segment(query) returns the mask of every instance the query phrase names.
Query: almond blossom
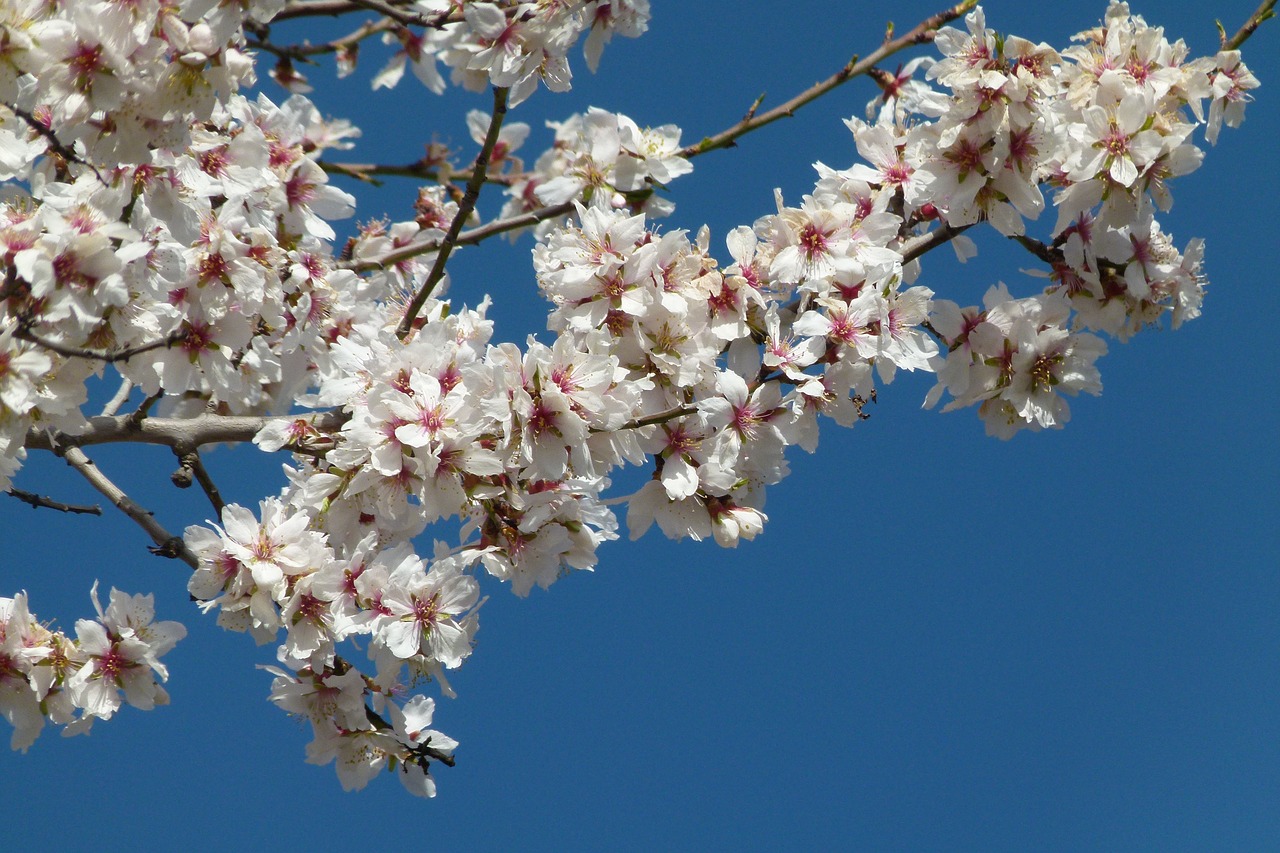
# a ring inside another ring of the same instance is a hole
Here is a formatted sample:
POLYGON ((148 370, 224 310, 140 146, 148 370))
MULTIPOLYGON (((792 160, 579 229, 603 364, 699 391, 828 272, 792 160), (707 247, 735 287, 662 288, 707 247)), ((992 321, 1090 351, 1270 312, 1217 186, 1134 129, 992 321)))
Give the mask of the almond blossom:
MULTIPOLYGON (((1173 204, 1170 184, 1202 162, 1194 135, 1237 126, 1258 82, 1233 49, 1200 59, 1115 1, 1101 23, 1064 51, 992 30, 980 8, 930 34, 938 53, 879 74, 867 121, 849 118, 851 166, 816 164, 813 190, 791 207, 776 190, 774 209, 714 240, 709 228, 659 230, 654 221, 675 211, 666 186, 692 171, 691 158, 733 137, 681 146, 682 129, 596 108, 548 124, 554 141, 528 165, 514 154, 533 134, 504 113, 537 91, 571 87, 570 49, 581 39, 591 69, 612 37, 643 34, 651 12, 647 0, 546 2, 427 0, 397 5, 365 30, 395 48, 371 85, 395 87, 409 66, 428 90, 495 88, 493 111, 470 110, 465 123, 481 154, 457 163, 441 143, 410 167, 365 167, 329 161, 360 133, 298 94, 281 103, 242 92, 255 82, 254 53, 285 0, 254 3, 18 3, 0 13, 0 181, 0 248, 8 267, 0 297, 0 487, 8 488, 32 449, 67 451, 147 431, 152 404, 169 425, 219 425, 199 440, 171 439, 187 484, 198 478, 217 518, 168 538, 144 510, 132 514, 165 553, 193 567, 186 591, 224 627, 276 646, 269 700, 310 723, 309 763, 335 763, 341 785, 354 790, 388 769, 415 795, 434 796, 433 764, 451 764, 458 742, 430 727, 436 707, 426 688, 453 696, 447 674, 472 658, 484 586, 505 583, 521 598, 600 564, 602 545, 619 537, 618 505, 633 540, 651 529, 733 548, 763 533, 767 491, 789 473, 788 448, 816 451, 825 421, 852 428, 900 370, 936 373, 924 405, 976 409, 992 435, 1061 428, 1070 418, 1069 396, 1100 393, 1104 335, 1123 341, 1167 318, 1174 328, 1201 313, 1203 242, 1175 243, 1154 218, 1173 204), (498 339, 487 295, 471 306, 450 295, 449 253, 497 234, 531 231, 534 280, 549 305, 545 331, 520 343, 498 339), (975 246, 958 232, 985 223, 1031 252, 1044 282, 990 287, 980 306, 960 306, 921 283, 928 251, 947 241, 966 259, 975 246), (223 501, 195 452, 203 445, 250 439, 262 453, 290 452, 281 489, 252 508, 223 501), (332 222, 353 216, 356 200, 336 180, 405 171, 424 182, 403 221, 362 221, 341 246, 332 222), (124 383, 100 416, 84 408, 96 375, 124 383), (506 187, 498 216, 475 202, 487 183, 506 187), (136 389, 148 398, 131 416, 114 414, 136 389)), ((156 620, 152 597, 113 592, 104 611, 94 590, 95 619, 77 620, 74 639, 35 622, 23 593, 0 600, 0 711, 14 728, 12 747, 26 751, 48 720, 74 734, 130 705, 147 710, 167 703, 165 655, 186 629, 156 620)), ((274 77, 300 89, 290 51, 274 77)), ((356 66, 354 41, 339 48, 343 74, 356 66)))

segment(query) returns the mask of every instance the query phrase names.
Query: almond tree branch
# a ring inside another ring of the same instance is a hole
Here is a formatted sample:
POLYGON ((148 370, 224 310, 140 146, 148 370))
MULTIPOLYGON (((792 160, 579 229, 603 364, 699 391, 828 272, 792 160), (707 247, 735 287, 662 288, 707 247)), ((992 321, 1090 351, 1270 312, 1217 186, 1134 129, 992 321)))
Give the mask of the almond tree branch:
POLYGON ((67 448, 126 442, 161 445, 173 448, 193 448, 216 443, 240 443, 250 441, 269 422, 283 420, 291 421, 304 420, 319 433, 334 433, 349 419, 346 413, 337 410, 304 415, 262 416, 229 416, 207 413, 191 418, 161 418, 130 415, 95 416, 88 419, 88 425, 80 433, 72 434, 33 428, 28 430, 24 447, 58 452, 67 448))
POLYGON ((187 336, 186 330, 179 330, 162 339, 116 351, 99 350, 68 346, 44 339, 35 334, 26 322, 20 321, 14 336, 60 355, 71 358, 81 358, 111 363, 125 361, 137 355, 157 349, 168 348, 185 340, 187 336))
POLYGON ((3 105, 26 123, 28 127, 46 140, 51 151, 66 161, 84 166, 91 170, 103 186, 110 186, 96 166, 78 155, 68 146, 61 141, 52 130, 30 113, 15 105, 4 101, 3 105))
POLYGON ((277 45, 268 40, 269 28, 264 26, 259 29, 258 38, 248 40, 248 47, 266 51, 274 55, 312 63, 309 57, 321 54, 338 53, 355 48, 362 41, 370 36, 387 30, 394 26, 394 22, 386 18, 375 19, 367 21, 351 33, 333 40, 316 44, 305 42, 299 44, 277 45))
POLYGON ((448 18, 450 13, 445 13, 433 19, 424 17, 416 13, 405 10, 382 0, 351 0, 352 4, 367 10, 377 12, 403 25, 414 25, 433 28, 441 27, 448 18))
POLYGON ((108 416, 115 415, 121 406, 126 402, 134 387, 133 382, 127 378, 123 378, 119 387, 116 393, 112 398, 104 407, 101 414, 108 416))
POLYGON ((5 493, 35 508, 43 507, 74 514, 83 514, 102 515, 102 509, 96 505, 77 505, 57 501, 47 496, 43 496, 14 487, 10 487, 5 493))
POLYGON ((502 124, 506 114, 509 90, 504 87, 493 87, 493 111, 483 145, 474 165, 472 175, 448 232, 439 246, 438 253, 430 273, 409 304, 397 329, 397 335, 402 341, 407 337, 420 310, 443 276, 447 260, 457 243, 463 224, 471 215, 479 196, 491 156, 498 139, 502 124))
MULTIPOLYGON (((533 211, 493 222, 461 233, 455 241, 455 245, 473 245, 495 235, 530 226, 542 221, 566 214, 574 209, 574 203, 570 201, 537 209, 533 211)), ((350 261, 339 264, 339 268, 362 272, 384 268, 435 250, 440 245, 440 241, 427 241, 399 248, 377 257, 361 261, 350 261)))
POLYGON ((376 7, 367 2, 356 0, 295 0, 286 4, 284 8, 272 18, 271 24, 294 18, 321 16, 330 16, 335 17, 355 12, 377 11, 401 23, 417 23, 428 26, 439 27, 448 20, 448 16, 443 16, 446 21, 434 22, 430 19, 423 19, 405 10, 409 3, 381 2, 376 7))
POLYGON ((886 40, 880 47, 863 59, 855 57, 837 73, 777 107, 758 115, 752 110, 734 126, 685 148, 680 154, 690 158, 709 151, 732 146, 743 135, 782 118, 793 116, 796 110, 851 79, 867 73, 885 58, 911 46, 933 41, 939 27, 962 16, 976 5, 977 0, 964 0, 956 5, 928 18, 900 37, 886 40))
POLYGON ((939 228, 922 235, 906 240, 898 250, 902 256, 905 264, 948 242, 973 226, 969 225, 955 227, 945 224, 939 228))
POLYGON ((1022 235, 1016 235, 1009 238, 1016 242, 1032 254, 1044 262, 1052 266, 1062 260, 1062 253, 1060 249, 1051 248, 1039 240, 1022 235))
POLYGON ((147 532, 155 544, 149 551, 157 555, 180 559, 194 569, 198 567, 198 560, 186 547, 181 537, 172 535, 154 518, 153 514, 133 501, 123 490, 112 482, 80 448, 75 446, 65 446, 55 450, 65 461, 113 504, 147 532))
POLYGON ((180 463, 180 467, 171 474, 170 479, 178 488, 189 488, 194 480, 199 484, 212 505, 217 515, 221 516, 225 503, 217 486, 203 464, 198 451, 195 447, 175 446, 173 450, 180 463))
MULTIPOLYGON (((680 417, 698 412, 697 406, 681 406, 662 412, 631 420, 618 427, 617 431, 621 431, 639 428, 650 425, 661 424, 680 417)), ((604 431, 592 428, 590 432, 599 432, 604 431)))
POLYGON ((272 18, 271 23, 295 18, 315 16, 331 16, 335 17, 353 12, 365 10, 350 0, 298 0, 286 4, 284 8, 272 18))
MULTIPOLYGON (((738 124, 681 151, 682 156, 692 158, 709 151, 731 146, 739 136, 784 117, 794 114, 795 110, 855 76, 868 73, 883 59, 907 47, 932 41, 939 27, 963 15, 975 5, 978 0, 963 0, 959 4, 930 17, 899 38, 886 40, 882 46, 860 62, 855 59, 826 81, 820 83, 773 110, 757 115, 758 98, 738 124)), ((572 202, 545 207, 461 233, 454 241, 455 245, 474 244, 494 235, 526 227, 573 211, 572 202)), ((360 272, 381 269, 435 250, 441 243, 436 240, 399 248, 375 258, 341 264, 342 268, 360 272)), ((371 173, 360 164, 330 164, 325 166, 360 178, 371 173)), ((408 167, 373 167, 385 174, 410 174, 423 177, 412 164, 408 167)), ((470 177, 476 177, 474 168, 470 177)))
MULTIPOLYGON (((1254 33, 1263 21, 1275 17, 1275 10, 1276 0, 1263 0, 1263 2, 1231 39, 1225 40, 1225 31, 1222 32, 1222 50, 1237 50, 1254 33)), ((1219 27, 1221 32, 1221 23, 1219 27)))
MULTIPOLYGON (((345 175, 362 181, 378 184, 371 176, 386 175, 408 177, 440 183, 470 181, 474 173, 474 169, 451 171, 446 178, 435 165, 424 159, 416 162, 402 165, 386 164, 335 162, 321 160, 316 163, 328 173, 345 175)), ((486 174, 484 179, 486 183, 504 186, 509 186, 524 177, 524 172, 511 174, 486 174)))

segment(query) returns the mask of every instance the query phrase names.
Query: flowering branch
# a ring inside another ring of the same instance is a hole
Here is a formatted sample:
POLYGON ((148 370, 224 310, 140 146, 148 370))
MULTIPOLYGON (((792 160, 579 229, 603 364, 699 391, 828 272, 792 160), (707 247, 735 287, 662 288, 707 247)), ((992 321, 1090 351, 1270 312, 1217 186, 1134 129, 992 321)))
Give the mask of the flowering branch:
POLYGON ((100 414, 108 416, 114 415, 127 400, 134 387, 134 383, 130 380, 124 377, 114 396, 106 403, 100 414))
POLYGON ((434 18, 427 18, 412 12, 408 12, 381 0, 350 0, 353 6, 377 12, 404 25, 414 25, 437 29, 447 23, 451 14, 447 12, 434 18))
POLYGON ((448 232, 439 245, 438 253, 430 273, 409 304, 397 329, 397 336, 402 340, 408 336, 418 313, 443 276, 447 260, 457 243, 463 224, 473 211, 483 185, 486 171, 506 113, 509 90, 504 87, 493 87, 493 111, 484 143, 474 165, 472 174, 448 232))

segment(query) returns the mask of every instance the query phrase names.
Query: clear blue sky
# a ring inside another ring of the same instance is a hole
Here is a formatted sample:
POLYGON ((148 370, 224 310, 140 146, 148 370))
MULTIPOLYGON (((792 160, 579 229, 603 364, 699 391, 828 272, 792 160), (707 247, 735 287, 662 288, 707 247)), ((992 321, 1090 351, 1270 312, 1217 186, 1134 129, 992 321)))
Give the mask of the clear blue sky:
MULTIPOLYGON (((1241 131, 1225 132, 1200 171, 1174 184, 1175 210, 1160 219, 1179 241, 1205 236, 1210 287, 1204 317, 1176 332, 1145 333, 1101 360, 1104 396, 1075 400, 1068 430, 989 440, 975 414, 920 411, 930 377, 901 375, 855 431, 826 427, 818 456, 792 455, 793 476, 770 491, 766 535, 733 551, 648 537, 604 547, 599 568, 521 600, 491 584, 475 654, 453 679, 460 698, 440 701, 438 727, 462 741, 456 769, 440 768, 437 799, 414 800, 388 775, 358 794, 343 794, 332 769, 303 763, 307 731, 266 702, 273 651, 218 629, 187 602, 183 567, 147 555, 143 535, 120 515, 82 519, 0 502, 0 595, 27 588, 36 614, 69 629, 89 608, 90 584, 156 594, 160 618, 184 620, 191 634, 169 655, 171 706, 147 714, 127 708, 87 738, 63 739, 48 730, 26 756, 0 751, 0 804, 26 844, 49 850, 199 849, 638 850, 1280 850, 1280 535, 1277 531, 1276 264, 1280 215, 1280 21, 1269 22, 1244 56, 1264 84, 1241 131)), ((887 13, 870 3, 655 2, 651 33, 639 40, 614 40, 594 78, 575 53, 575 90, 562 98, 539 92, 511 116, 535 125, 530 157, 550 140, 540 123, 594 105, 627 113, 642 124, 678 123, 689 141, 731 124, 763 90, 767 109, 878 43, 887 13)), ((772 210, 775 185, 794 203, 813 185, 812 161, 848 166, 855 152, 841 118, 862 112, 870 84, 858 81, 728 151, 708 155, 672 187, 677 210, 664 227, 710 227, 721 255, 725 232, 772 210)), ((352 83, 314 96, 326 113, 351 117, 368 137, 351 159, 414 160, 431 134, 471 151, 462 115, 488 95, 433 96, 408 78, 392 93, 367 91, 379 59, 370 55, 352 83)), ((502 340, 540 331, 525 240, 495 262, 476 250, 458 256, 452 295, 472 304, 491 292, 502 340)), ((168 451, 101 448, 93 458, 173 530, 209 516, 200 496, 174 492, 168 451)), ((922 284, 969 303, 997 279, 1026 294, 1037 285, 992 231, 967 267, 929 256, 922 284)), ((992 27, 1056 45, 1101 17, 1106 4, 1004 3, 985 5, 992 27)), ((1132 7, 1204 55, 1215 48, 1214 14, 1233 32, 1257 3, 1148 0, 1132 7)), ((218 451, 209 460, 227 497, 250 505, 279 487, 277 459, 218 451)), ((71 501, 97 500, 61 463, 35 454, 17 485, 71 501)), ((408 218, 409 183, 360 198, 359 218, 408 218)), ((911 0, 891 10, 901 30, 942 6, 911 0)))

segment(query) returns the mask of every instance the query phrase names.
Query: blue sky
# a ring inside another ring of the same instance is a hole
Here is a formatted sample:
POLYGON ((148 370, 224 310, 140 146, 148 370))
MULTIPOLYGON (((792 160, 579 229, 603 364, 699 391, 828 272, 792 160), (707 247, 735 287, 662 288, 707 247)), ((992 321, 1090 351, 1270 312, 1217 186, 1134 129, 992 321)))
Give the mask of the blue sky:
MULTIPOLYGON (((147 555, 143 535, 121 516, 73 517, 0 503, 0 595, 27 588, 36 615, 69 628, 90 610, 91 583, 156 594, 160 618, 184 620, 191 634, 169 655, 171 706, 147 714, 129 708, 84 739, 45 734, 27 755, 0 752, 0 802, 45 849, 349 849, 356 845, 462 850, 847 849, 902 850, 1259 850, 1280 847, 1280 534, 1277 525, 1276 285, 1280 22, 1272 21, 1247 45, 1245 59, 1264 83, 1242 129, 1224 134, 1200 171, 1174 184, 1175 209, 1159 219, 1179 241, 1205 236, 1210 287, 1203 317, 1177 332, 1147 332, 1101 359, 1104 396, 1074 400, 1067 430, 990 440, 975 414, 920 411, 930 377, 901 375, 854 431, 827 425, 817 456, 791 455, 792 477, 770 490, 765 536, 733 550, 648 536, 604 547, 599 568, 521 600, 490 584, 475 654, 453 679, 460 697, 440 702, 437 725, 461 741, 457 768, 440 768, 437 799, 414 800, 388 775, 358 794, 343 794, 332 769, 304 764, 305 729, 266 703, 273 650, 220 630, 188 604, 182 567, 147 555)), ((640 40, 614 40, 593 77, 575 53, 575 90, 559 98, 542 90, 511 115, 535 126, 529 157, 550 141, 541 121, 600 105, 650 125, 678 123, 689 141, 731 125, 763 90, 768 109, 879 42, 886 12, 868 3, 655 2, 651 32, 640 40)), ((841 118, 862 113, 871 84, 856 81, 796 115, 699 160, 671 189, 678 209, 663 228, 710 226, 721 255, 726 231, 772 211, 774 186, 794 203, 813 186, 812 161, 848 166, 855 152, 841 118)), ((393 94, 366 90, 379 61, 370 55, 352 83, 313 94, 325 113, 350 117, 367 135, 351 160, 412 161, 432 134, 470 151, 463 114, 489 105, 488 95, 432 95, 407 78, 393 94)), ((524 240, 511 249, 459 253, 452 296, 472 304, 492 293, 500 340, 542 331, 524 240)), ((102 447, 94 460, 173 530, 207 518, 207 503, 170 487, 168 451, 102 447)), ((989 232, 969 265, 929 255, 921 283, 966 304, 997 280, 1030 294, 1029 260, 989 232)), ((1056 45, 1100 19, 1106 4, 1016 4, 985 4, 993 28, 1056 45)), ((1132 7, 1203 55, 1215 49, 1214 14, 1233 32, 1256 3, 1151 0, 1132 7)), ((208 458, 225 496, 249 505, 279 488, 278 459, 217 451, 208 458)), ((16 485, 71 501, 98 500, 60 461, 34 456, 16 485)), ((417 188, 408 182, 359 197, 359 218, 402 217, 417 188)), ((891 10, 900 31, 941 7, 911 0, 891 10)))

